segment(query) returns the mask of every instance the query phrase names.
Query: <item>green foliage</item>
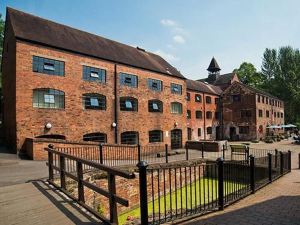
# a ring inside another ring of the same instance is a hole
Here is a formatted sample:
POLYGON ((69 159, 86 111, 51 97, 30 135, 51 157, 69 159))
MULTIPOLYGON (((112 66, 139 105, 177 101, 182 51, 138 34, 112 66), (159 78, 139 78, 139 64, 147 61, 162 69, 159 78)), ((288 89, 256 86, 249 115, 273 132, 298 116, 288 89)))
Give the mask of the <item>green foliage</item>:
POLYGON ((235 72, 238 76, 242 83, 255 87, 260 86, 263 82, 264 81, 263 78, 264 78, 261 73, 258 72, 253 64, 247 62, 243 62, 238 69, 236 69, 232 72, 235 72))

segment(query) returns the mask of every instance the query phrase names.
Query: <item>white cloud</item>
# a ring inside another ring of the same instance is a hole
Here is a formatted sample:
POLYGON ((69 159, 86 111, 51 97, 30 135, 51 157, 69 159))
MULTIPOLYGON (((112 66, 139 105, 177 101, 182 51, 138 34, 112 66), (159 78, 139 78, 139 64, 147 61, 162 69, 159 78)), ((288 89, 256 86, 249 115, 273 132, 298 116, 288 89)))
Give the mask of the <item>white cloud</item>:
POLYGON ((179 58, 169 53, 167 53, 162 50, 159 49, 154 52, 154 53, 161 56, 163 58, 167 61, 173 62, 181 60, 179 58))
POLYGON ((176 27, 177 25, 178 24, 174 21, 169 19, 162 19, 160 22, 162 25, 172 27, 176 27))
POLYGON ((173 41, 180 44, 184 44, 185 43, 185 39, 180 35, 177 35, 173 36, 173 41))

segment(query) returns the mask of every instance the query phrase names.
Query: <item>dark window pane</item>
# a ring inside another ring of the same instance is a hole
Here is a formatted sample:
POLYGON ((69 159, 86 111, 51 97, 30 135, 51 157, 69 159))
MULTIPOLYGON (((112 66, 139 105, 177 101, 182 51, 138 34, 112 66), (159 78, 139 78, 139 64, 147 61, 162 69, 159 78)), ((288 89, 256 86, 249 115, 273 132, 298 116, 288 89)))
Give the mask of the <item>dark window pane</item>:
POLYGON ((106 96, 98 94, 90 93, 88 94, 84 94, 83 97, 83 104, 85 109, 103 110, 106 110, 106 96))
POLYGON ((195 102, 202 102, 202 96, 197 94, 195 96, 195 102))
POLYGON ((182 85, 177 84, 173 83, 171 83, 171 93, 176 94, 180 94, 181 96, 182 92, 182 85))
POLYGON ((138 132, 132 131, 127 131, 129 132, 125 132, 121 133, 121 144, 128 144, 133 145, 138 144, 139 141, 138 132))
POLYGON ((64 62, 56 60, 46 58, 37 56, 33 56, 32 59, 32 68, 33 72, 44 73, 44 74, 53 75, 64 76, 64 62))
POLYGON ((83 135, 83 141, 92 141, 96 142, 105 143, 107 142, 107 135, 105 133, 101 133, 95 132, 97 133, 91 133, 83 135))
POLYGON ((206 96, 206 102, 207 104, 211 104, 211 97, 210 96, 206 96))
POLYGON ((154 79, 150 79, 149 77, 148 82, 148 87, 150 90, 157 91, 162 91, 162 81, 154 79))
POLYGON ((162 101, 158 100, 149 100, 148 103, 148 111, 151 112, 163 112, 163 105, 162 101))
POLYGON ((171 105, 171 113, 176 114, 182 114, 182 104, 178 102, 172 102, 171 105))
POLYGON ((125 73, 120 73, 120 85, 131 87, 135 87, 136 88, 138 83, 138 79, 136 75, 129 74, 125 73))
POLYGON ((202 111, 196 111, 196 119, 202 119, 202 111))
POLYGON ((149 141, 150 143, 157 142, 163 142, 163 131, 159 130, 152 130, 154 131, 149 131, 149 141))
POLYGON ((46 89, 42 88, 44 89, 34 89, 33 92, 33 107, 38 108, 46 108, 63 109, 65 106, 65 99, 64 92, 58 90, 50 89, 46 89))
POLYGON ((120 110, 123 111, 138 111, 138 100, 136 98, 130 97, 121 97, 120 100, 120 110))
POLYGON ((96 68, 88 66, 83 66, 83 79, 85 80, 98 82, 103 83, 107 82, 106 81, 106 70, 98 68, 96 68))

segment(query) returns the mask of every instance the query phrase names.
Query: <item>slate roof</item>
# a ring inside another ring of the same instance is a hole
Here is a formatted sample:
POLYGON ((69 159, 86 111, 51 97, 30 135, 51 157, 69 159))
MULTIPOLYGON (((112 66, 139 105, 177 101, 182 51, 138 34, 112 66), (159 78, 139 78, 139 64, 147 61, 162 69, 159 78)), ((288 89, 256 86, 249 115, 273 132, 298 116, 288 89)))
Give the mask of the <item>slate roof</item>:
POLYGON ((229 83, 232 79, 234 77, 235 73, 226 73, 228 74, 218 75, 216 80, 212 82, 207 78, 200 79, 197 81, 208 82, 210 84, 216 85, 220 85, 229 84, 229 83))
POLYGON ((102 59, 121 64, 135 67, 161 73, 175 77, 185 79, 183 75, 160 56, 144 50, 136 48, 111 40, 61 24, 57 23, 20 11, 11 8, 7 8, 7 20, 9 19, 13 28, 14 34, 17 39, 28 41, 35 43, 68 51, 102 59))
POLYGON ((283 101, 277 97, 272 95, 267 92, 264 91, 250 86, 240 82, 235 82, 233 83, 238 83, 243 86, 247 88, 253 92, 259 94, 267 96, 275 99, 283 101))
POLYGON ((208 71, 213 72, 217 72, 221 70, 221 69, 218 64, 215 58, 213 57, 210 63, 208 68, 207 69, 208 71))
POLYGON ((188 91, 189 90, 200 92, 209 93, 207 94, 221 95, 222 91, 220 87, 214 86, 215 85, 206 84, 200 81, 196 81, 187 79, 186 82, 188 91))

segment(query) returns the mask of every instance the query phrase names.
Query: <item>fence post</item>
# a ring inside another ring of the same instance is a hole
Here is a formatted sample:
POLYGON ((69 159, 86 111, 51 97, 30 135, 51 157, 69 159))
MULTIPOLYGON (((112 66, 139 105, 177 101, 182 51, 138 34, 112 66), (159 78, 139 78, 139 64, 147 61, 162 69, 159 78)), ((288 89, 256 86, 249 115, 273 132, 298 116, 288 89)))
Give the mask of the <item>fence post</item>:
POLYGON ((300 170, 300 154, 299 152, 298 159, 298 163, 299 165, 298 164, 300 170))
POLYGON ((289 173, 291 170, 291 152, 292 151, 288 150, 288 167, 289 173))
POLYGON ((137 147, 138 147, 138 162, 142 161, 141 160, 141 147, 139 143, 137 147))
POLYGON ((218 202, 219 210, 223 210, 224 208, 224 160, 223 158, 219 158, 217 159, 218 173, 218 202))
POLYGON ((254 156, 252 155, 250 155, 250 186, 252 194, 256 193, 255 192, 255 165, 254 156))
POLYGON ((147 189, 147 169, 148 165, 147 162, 143 161, 140 161, 137 165, 137 166, 139 170, 139 180, 140 198, 140 209, 141 221, 141 225, 148 225, 148 208, 147 189))
POLYGON ((246 160, 249 164, 249 154, 250 150, 249 152, 249 146, 246 146, 245 152, 246 154, 245 153, 246 160))
POLYGON ((275 149, 275 166, 273 167, 277 168, 278 164, 277 166, 278 162, 278 151, 279 150, 275 149))
POLYGON ((270 153, 268 153, 268 167, 269 181, 272 182, 272 154, 270 153))
POLYGON ((224 144, 222 149, 223 153, 223 158, 225 161, 225 144, 224 144))
POLYGON ((99 151, 100 157, 99 156, 100 159, 100 164, 103 164, 103 146, 101 143, 99 147, 99 151))
POLYGON ((188 145, 187 142, 185 146, 186 150, 186 160, 189 160, 189 152, 188 145))
POLYGON ((115 198, 116 192, 116 188, 115 175, 108 173, 108 190, 110 194, 109 197, 109 201, 110 219, 110 223, 114 224, 118 224, 117 204, 115 198))
POLYGON ((78 161, 77 160, 76 167, 77 165, 77 170, 78 186, 78 200, 81 202, 85 202, 84 194, 83 177, 83 170, 82 163, 78 161))
POLYGON ((201 146, 202 158, 204 158, 204 143, 202 141, 201 146))
POLYGON ((283 165, 284 161, 283 158, 283 154, 280 150, 279 154, 280 152, 280 174, 283 175, 283 165))
MULTIPOLYGON (((53 154, 52 152, 48 152, 48 164, 49 180, 52 181, 53 181, 53 154)), ((50 145, 49 143, 48 148, 53 150, 54 148, 54 147, 51 143, 50 145)))
POLYGON ((65 176, 65 157, 61 155, 59 156, 60 166, 60 176, 61 188, 65 190, 66 189, 65 176))
POLYGON ((168 162, 168 144, 165 144, 165 158, 167 164, 168 162))

